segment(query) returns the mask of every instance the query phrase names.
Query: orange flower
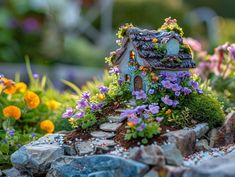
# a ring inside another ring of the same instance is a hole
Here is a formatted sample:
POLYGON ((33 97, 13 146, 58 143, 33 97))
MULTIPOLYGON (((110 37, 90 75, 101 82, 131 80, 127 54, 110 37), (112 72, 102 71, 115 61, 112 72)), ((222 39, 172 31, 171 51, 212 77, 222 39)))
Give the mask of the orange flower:
POLYGON ((6 94, 14 94, 16 91, 15 83, 11 80, 9 80, 5 78, 1 79, 3 80, 3 92, 6 94))
POLYGON ((49 120, 45 120, 40 123, 40 128, 43 130, 47 131, 47 133, 53 133, 55 127, 54 126, 53 122, 49 120))
POLYGON ((132 122, 128 121, 127 124, 130 128, 134 128, 135 126, 132 122))
POLYGON ((166 115, 167 113, 167 115, 172 113, 172 111, 173 110, 169 109, 165 112, 166 115))
POLYGON ((23 93, 27 90, 27 86, 24 82, 20 82, 16 84, 16 91, 23 93))
POLYGON ((159 80, 158 76, 152 76, 152 80, 156 81, 159 80))
POLYGON ((38 95, 35 93, 31 91, 27 92, 24 96, 24 99, 26 102, 29 108, 33 109, 37 107, 40 103, 40 99, 38 95))
POLYGON ((54 100, 50 100, 46 103, 47 105, 50 110, 54 110, 58 109, 58 108, 60 105, 60 103, 54 100))
POLYGON ((140 65, 139 70, 143 70, 144 68, 145 67, 141 66, 140 65))
POLYGON ((3 109, 3 115, 7 118, 13 117, 13 118, 17 120, 20 119, 21 115, 21 110, 16 106, 10 105, 12 106, 8 106, 3 109))
POLYGON ((103 101, 105 99, 105 95, 103 94, 98 94, 97 96, 99 100, 103 101))
POLYGON ((153 38, 152 41, 153 43, 157 43, 158 41, 158 39, 157 38, 153 38))

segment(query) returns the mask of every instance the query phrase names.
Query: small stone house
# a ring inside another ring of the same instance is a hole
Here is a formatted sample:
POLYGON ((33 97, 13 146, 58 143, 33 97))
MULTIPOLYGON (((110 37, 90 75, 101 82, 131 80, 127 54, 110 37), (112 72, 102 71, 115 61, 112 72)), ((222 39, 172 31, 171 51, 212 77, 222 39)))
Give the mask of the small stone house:
POLYGON ((143 90, 147 91, 148 86, 149 82, 146 76, 139 74, 135 71, 141 66, 150 68, 152 72, 158 72, 164 70, 173 72, 180 71, 186 71, 190 69, 195 67, 195 63, 192 59, 192 54, 190 49, 187 45, 183 43, 183 38, 179 34, 174 31, 170 31, 160 30, 157 31, 153 30, 142 30, 136 27, 132 27, 127 29, 125 36, 121 40, 121 47, 115 51, 115 58, 113 64, 119 67, 120 71, 121 78, 125 80, 130 82, 131 88, 132 91, 143 90), (134 65, 131 63, 135 63, 139 66, 134 65))

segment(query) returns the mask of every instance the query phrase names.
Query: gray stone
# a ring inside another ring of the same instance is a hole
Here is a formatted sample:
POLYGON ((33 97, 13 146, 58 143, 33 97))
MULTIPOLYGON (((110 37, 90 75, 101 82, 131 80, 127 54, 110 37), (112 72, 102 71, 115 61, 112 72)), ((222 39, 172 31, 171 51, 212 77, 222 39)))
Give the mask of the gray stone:
POLYGON ((103 139, 105 140, 99 139, 96 140, 91 142, 97 147, 99 146, 100 147, 110 147, 111 145, 111 147, 116 145, 117 144, 113 141, 115 140, 109 140, 103 139))
POLYGON ((112 116, 108 117, 108 119, 110 122, 119 123, 123 122, 127 117, 125 116, 112 116))
POLYGON ((88 177, 115 177, 116 176, 113 172, 109 171, 98 171, 100 172, 95 172, 88 175, 88 177))
POLYGON ((82 177, 87 177, 90 175, 98 174, 96 173, 99 172, 98 175, 103 173, 104 174, 115 174, 115 176, 114 177, 120 176, 121 177, 141 177, 147 172, 149 167, 146 165, 135 161, 122 158, 117 156, 105 155, 92 155, 94 156, 74 157, 68 157, 64 156, 54 161, 51 167, 51 168, 47 174, 47 177, 82 177), (65 159, 68 158, 68 160, 65 159))
POLYGON ((163 144, 165 145, 161 145, 161 147, 163 151, 166 161, 167 164, 170 165, 179 166, 183 163, 183 159, 182 155, 180 151, 176 146, 175 144, 163 144))
POLYGON ((212 149, 214 146, 215 142, 218 130, 215 128, 214 128, 208 133, 209 139, 209 145, 212 149))
POLYGON ((214 146, 217 147, 223 146, 231 144, 235 142, 235 112, 230 112, 226 117, 224 125, 219 129, 216 135, 214 144, 215 142, 214 146))
POLYGON ((81 155, 85 155, 94 154, 96 150, 94 145, 93 145, 91 141, 80 141, 82 142, 78 142, 75 144, 75 148, 78 154, 81 155))
POLYGON ((158 173, 155 169, 151 169, 148 173, 143 176, 144 177, 159 177, 158 173))
POLYGON ((14 168, 3 170, 2 173, 4 173, 0 175, 1 177, 3 174, 7 177, 29 177, 26 175, 21 175, 21 174, 17 169, 13 167, 14 168))
POLYGON ((196 134, 196 138, 198 139, 204 136, 209 130, 209 128, 208 123, 199 123, 201 124, 197 124, 193 129, 194 130, 196 134))
POLYGON ((135 147, 131 149, 130 150, 130 158, 137 161, 150 165, 154 165, 160 168, 165 165, 165 160, 164 156, 163 151, 160 146, 156 145, 147 145, 149 146, 145 146, 135 147))
POLYGON ((65 155, 69 155, 72 156, 77 155, 77 153, 73 145, 68 145, 64 144, 63 146, 65 154, 65 155))
POLYGON ((235 152, 233 152, 229 154, 222 157, 220 157, 212 158, 200 163, 200 164, 191 168, 190 170, 186 171, 183 177, 234 177, 235 175, 235 152))
MULTIPOLYGON (((31 144, 26 145, 22 147, 11 155, 11 161, 14 167, 20 171, 21 172, 27 172, 25 173, 30 174, 34 175, 37 174, 38 176, 40 175, 44 176, 49 169, 51 164, 51 163, 61 156, 64 155, 64 150, 62 147, 55 143, 51 144, 39 144, 44 142, 44 139, 48 139, 48 136, 43 138, 42 138, 35 142, 31 144)), ((52 134, 50 138, 53 140, 55 136, 53 135, 52 134)))
POLYGON ((100 129, 106 131, 110 132, 114 132, 118 130, 117 129, 123 124, 121 123, 105 123, 100 125, 100 129))
POLYGON ((113 133, 101 131, 94 131, 90 133, 92 137, 93 136, 95 138, 101 138, 104 139, 102 138, 107 139, 114 137, 116 135, 112 132, 113 133))
POLYGON ((181 151, 182 155, 185 156, 191 155, 195 151, 196 137, 196 133, 191 129, 183 129, 175 131, 174 131, 167 133, 161 136, 168 138, 166 139, 167 143, 172 144, 176 144, 177 148, 181 151))
POLYGON ((209 150, 210 148, 208 144, 208 141, 206 139, 202 139, 196 142, 196 150, 199 151, 205 150, 209 150))

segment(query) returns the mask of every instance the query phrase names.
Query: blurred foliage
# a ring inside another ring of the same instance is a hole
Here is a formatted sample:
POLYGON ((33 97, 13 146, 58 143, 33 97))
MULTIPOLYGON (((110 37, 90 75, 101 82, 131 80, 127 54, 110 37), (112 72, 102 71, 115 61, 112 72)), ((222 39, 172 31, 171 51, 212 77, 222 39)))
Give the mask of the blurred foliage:
POLYGON ((233 19, 231 19, 219 18, 219 27, 220 37, 219 42, 220 44, 230 41, 228 42, 235 43, 235 30, 234 32, 235 26, 235 20, 233 19))

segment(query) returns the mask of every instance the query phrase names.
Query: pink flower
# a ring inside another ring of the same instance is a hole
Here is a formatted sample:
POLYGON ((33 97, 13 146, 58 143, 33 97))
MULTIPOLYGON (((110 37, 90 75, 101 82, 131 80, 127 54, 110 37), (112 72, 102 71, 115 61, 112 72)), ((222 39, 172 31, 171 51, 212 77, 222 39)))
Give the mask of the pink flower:
POLYGON ((185 38, 183 39, 185 44, 186 43, 194 50, 192 51, 199 52, 202 50, 202 46, 200 42, 192 38, 185 38))

